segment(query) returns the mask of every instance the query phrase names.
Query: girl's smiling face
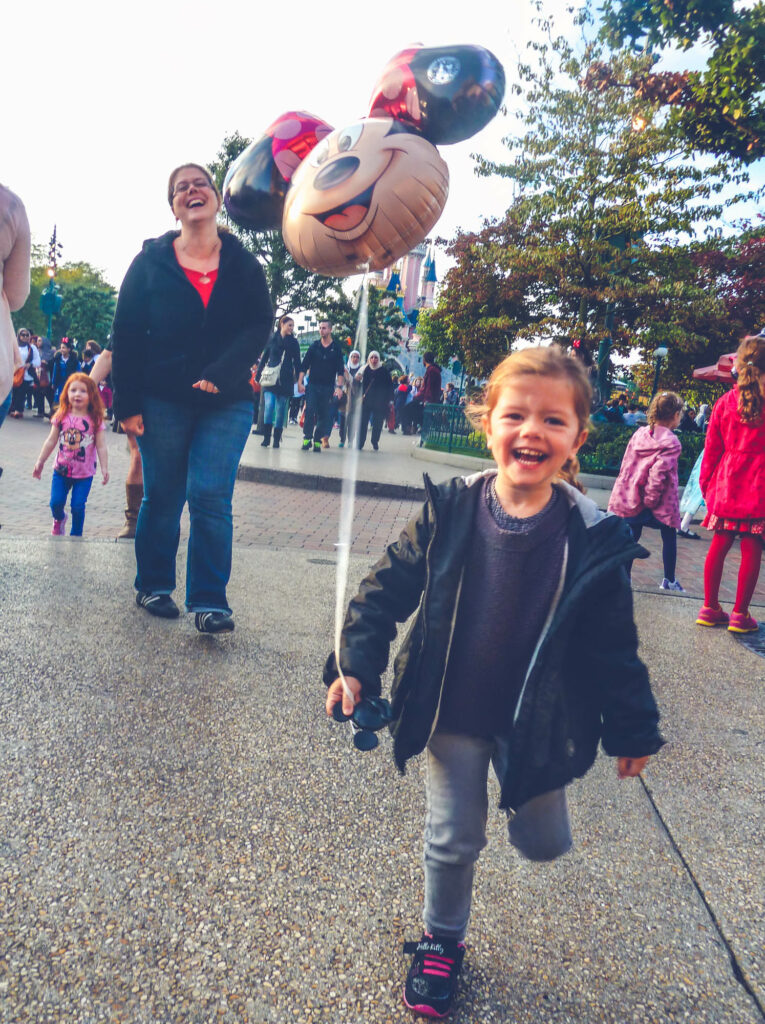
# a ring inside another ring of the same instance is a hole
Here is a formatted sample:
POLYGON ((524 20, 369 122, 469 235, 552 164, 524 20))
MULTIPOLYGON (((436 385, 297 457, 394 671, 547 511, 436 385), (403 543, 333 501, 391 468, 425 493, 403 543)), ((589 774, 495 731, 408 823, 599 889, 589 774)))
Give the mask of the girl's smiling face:
POLYGON ((79 381, 75 381, 70 384, 68 392, 68 396, 71 407, 78 411, 88 408, 89 402, 89 395, 87 387, 79 381))
POLYGON ((587 430, 581 430, 575 407, 573 385, 567 378, 526 373, 512 378, 502 390, 494 407, 484 420, 487 444, 498 466, 497 494, 505 509, 530 508, 528 515, 544 507, 552 494, 552 483, 568 459, 575 455, 587 435, 587 430))

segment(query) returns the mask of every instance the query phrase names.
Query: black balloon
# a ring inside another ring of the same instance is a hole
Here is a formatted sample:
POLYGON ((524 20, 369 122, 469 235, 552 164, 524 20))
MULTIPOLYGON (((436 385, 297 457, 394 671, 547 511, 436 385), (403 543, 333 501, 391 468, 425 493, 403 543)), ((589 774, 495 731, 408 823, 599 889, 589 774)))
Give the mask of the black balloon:
POLYGON ((370 107, 370 116, 390 116, 410 124, 435 145, 455 143, 466 140, 479 131, 496 115, 504 97, 505 77, 502 65, 492 53, 484 48, 470 45, 458 45, 435 48, 413 48, 402 51, 390 60, 375 87, 370 107))
POLYGON ((258 230, 276 229, 281 226, 283 206, 288 183, 277 168, 273 158, 271 136, 265 135, 250 144, 230 167, 225 179, 223 189, 224 204, 230 217, 242 227, 258 230))

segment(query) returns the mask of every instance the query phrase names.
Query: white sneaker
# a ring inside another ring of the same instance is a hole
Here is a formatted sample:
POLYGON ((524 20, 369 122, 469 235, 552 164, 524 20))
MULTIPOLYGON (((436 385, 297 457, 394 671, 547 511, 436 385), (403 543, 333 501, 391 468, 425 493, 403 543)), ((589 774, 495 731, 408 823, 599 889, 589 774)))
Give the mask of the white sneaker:
POLYGON ((660 589, 675 592, 685 593, 685 590, 677 580, 670 581, 664 578, 660 585, 660 589))

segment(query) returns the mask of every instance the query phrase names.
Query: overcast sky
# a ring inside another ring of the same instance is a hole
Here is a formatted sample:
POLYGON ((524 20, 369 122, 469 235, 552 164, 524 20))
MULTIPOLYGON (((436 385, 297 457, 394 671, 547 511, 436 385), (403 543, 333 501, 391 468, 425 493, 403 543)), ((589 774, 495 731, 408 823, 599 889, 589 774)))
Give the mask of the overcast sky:
MULTIPOLYGON (((174 224, 166 199, 168 171, 185 160, 210 162, 227 132, 257 137, 281 112, 305 108, 337 127, 366 113, 373 85, 388 59, 404 46, 472 43, 488 47, 503 63, 508 81, 514 80, 516 63, 532 33, 533 7, 525 0, 509 4, 489 0, 362 4, 332 0, 225 0, 221 3, 192 0, 142 0, 113 4, 83 0, 25 2, 14 0, 3 13, 3 76, 5 82, 0 180, 18 193, 26 204, 35 242, 47 243, 55 222, 65 261, 86 260, 103 269, 116 287, 144 238, 159 235, 174 224)), ((490 158, 503 159, 507 152, 500 142, 512 123, 500 117, 466 143, 440 148, 451 172, 450 193, 446 208, 433 233, 450 237, 458 227, 477 228, 483 215, 500 215, 511 202, 510 182, 475 178, 470 153, 478 150, 490 158)), ((569 25, 565 0, 547 0, 545 10, 556 14, 561 32, 569 25)))
MULTIPOLYGON (((503 16, 500 2, 380 3, 236 0, 220 3, 191 0, 142 0, 113 4, 83 0, 23 4, 18 0, 3 14, 5 97, 0 179, 25 201, 35 241, 47 243, 55 222, 66 260, 84 259, 103 269, 116 286, 145 238, 158 235, 174 225, 165 193, 169 171, 184 160, 210 162, 226 134, 235 131, 256 138, 281 112, 305 108, 337 127, 365 114, 374 84, 388 58, 407 45, 472 43, 488 47, 502 61, 509 79, 530 32, 531 6, 512 4, 512 16, 503 16)), ((434 232, 449 236, 459 227, 477 227, 483 214, 501 213, 509 204, 509 183, 475 179, 469 154, 477 149, 501 159, 508 122, 498 119, 467 143, 440 148, 451 174, 450 199, 434 232)))

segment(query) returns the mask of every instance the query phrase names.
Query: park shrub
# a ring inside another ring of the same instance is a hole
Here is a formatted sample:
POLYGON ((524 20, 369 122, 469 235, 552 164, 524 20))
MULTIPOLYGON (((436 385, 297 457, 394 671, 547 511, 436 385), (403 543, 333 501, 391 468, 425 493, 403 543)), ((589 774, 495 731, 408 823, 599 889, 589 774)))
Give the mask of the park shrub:
MULTIPOLYGON (((613 423, 593 423, 587 439, 579 452, 579 461, 582 472, 598 475, 617 476, 624 452, 634 431, 639 428, 613 423)), ((676 435, 681 442, 682 448, 678 469, 680 484, 684 485, 699 454, 704 448, 704 435, 691 432, 678 432, 676 435)))
MULTIPOLYGON (((589 435, 579 453, 580 471, 594 475, 617 476, 626 447, 636 428, 620 424, 595 422, 591 424, 589 435)), ((430 450, 451 452, 491 459, 491 453, 485 449, 485 437, 480 431, 471 430, 462 434, 455 431, 449 445, 443 435, 424 438, 424 446, 430 450)), ((684 485, 698 456, 704 447, 704 435, 691 432, 679 432, 675 435, 681 440, 682 449, 678 469, 680 484, 684 485)))

